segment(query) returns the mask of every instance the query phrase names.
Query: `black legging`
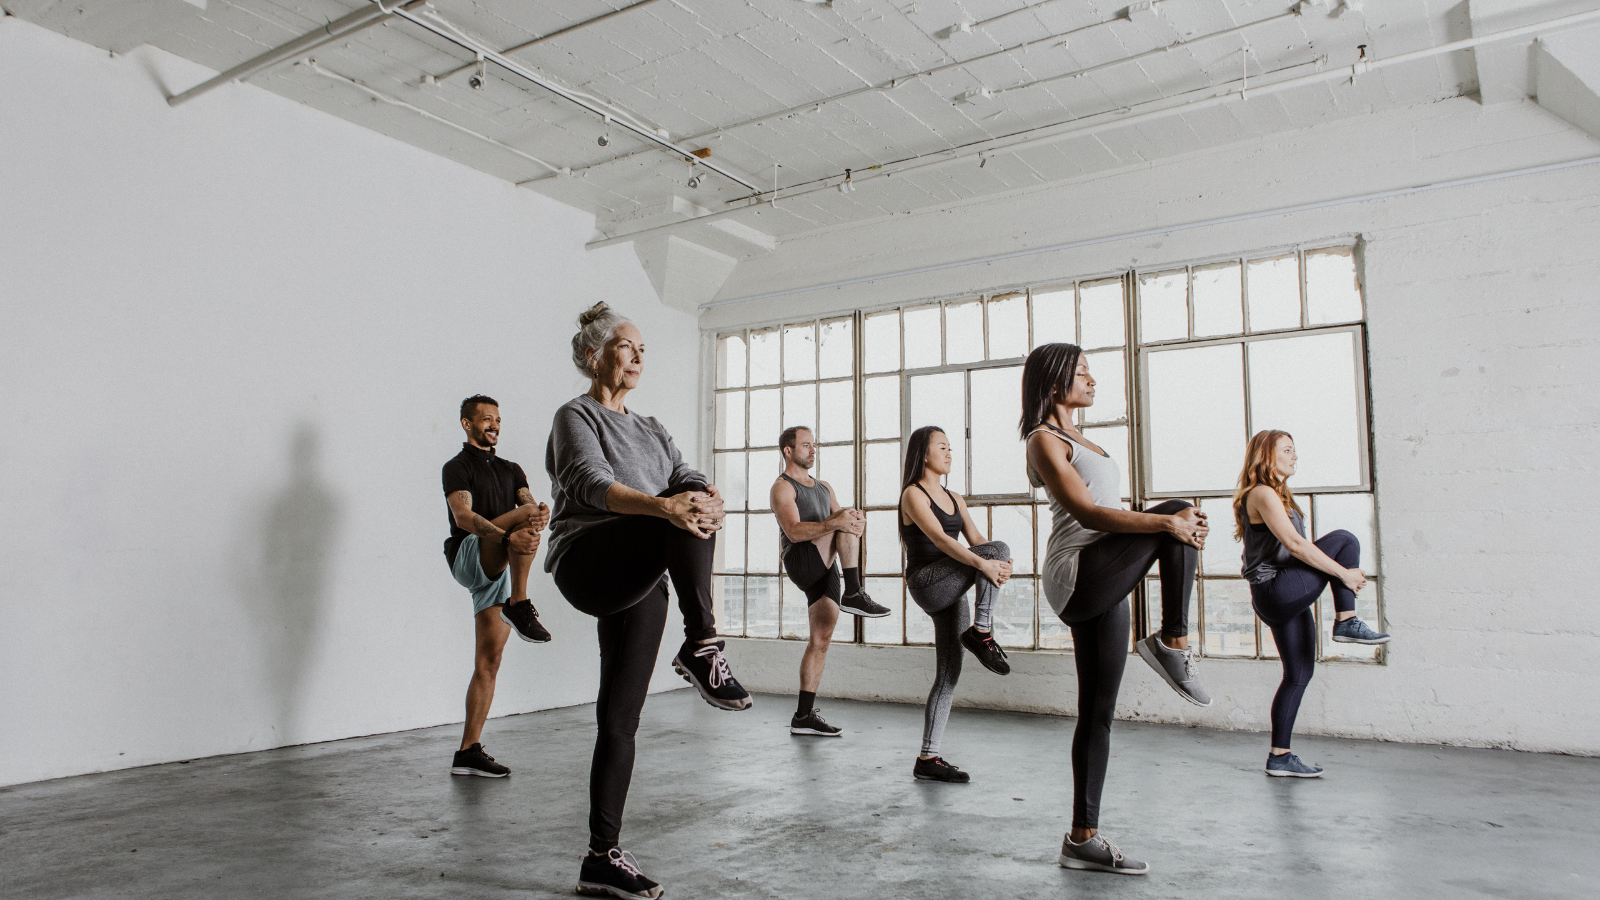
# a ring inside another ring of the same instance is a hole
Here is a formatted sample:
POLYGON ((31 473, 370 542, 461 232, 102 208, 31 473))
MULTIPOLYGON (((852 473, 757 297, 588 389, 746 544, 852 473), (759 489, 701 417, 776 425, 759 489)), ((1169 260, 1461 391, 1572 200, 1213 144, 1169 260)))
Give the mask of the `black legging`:
MULTIPOLYGON (((1252 602, 1257 614, 1270 628, 1282 663, 1283 677, 1271 706, 1272 748, 1289 749, 1295 720, 1305 691, 1314 673, 1317 637, 1313 604, 1331 583, 1336 612, 1354 611, 1355 595, 1339 579, 1315 569, 1298 560, 1292 560, 1269 582, 1251 585, 1252 602)), ((1359 568, 1359 540, 1347 531, 1336 530, 1313 542, 1321 551, 1346 568, 1359 568)))
MULTIPOLYGON (((1079 694, 1079 713, 1071 750, 1074 780, 1073 828, 1098 828, 1098 815, 1109 757, 1111 726, 1128 652, 1130 632, 1130 608, 1126 598, 1154 565, 1159 565, 1162 597, 1162 636, 1177 637, 1188 635, 1187 616, 1198 556, 1195 548, 1166 533, 1144 534, 1116 533, 1107 535, 1080 551, 1075 587, 1059 617, 1071 628, 1079 694)), ((1168 500, 1145 511, 1169 516, 1193 505, 1183 500, 1168 500)))
MULTIPOLYGON (((581 611, 596 616, 601 665, 596 712, 598 731, 591 769, 590 849, 601 854, 618 845, 622 816, 631 782, 635 753, 635 736, 660 647, 669 605, 663 574, 670 574, 684 616, 687 641, 716 636, 710 588, 715 535, 702 540, 662 518, 628 514, 580 536, 567 550, 556 565, 552 580, 570 604, 581 611)), ((705 488, 694 483, 667 490, 661 497, 705 488)))

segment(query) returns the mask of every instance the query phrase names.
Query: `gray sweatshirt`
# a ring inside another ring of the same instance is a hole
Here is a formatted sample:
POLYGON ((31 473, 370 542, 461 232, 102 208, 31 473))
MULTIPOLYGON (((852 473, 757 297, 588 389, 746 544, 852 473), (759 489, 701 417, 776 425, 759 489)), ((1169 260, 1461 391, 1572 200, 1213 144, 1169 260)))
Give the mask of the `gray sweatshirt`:
POLYGON ((606 493, 615 482, 655 497, 669 488, 693 482, 711 483, 706 476, 684 463, 668 432, 655 418, 634 413, 617 413, 585 394, 574 398, 556 411, 547 445, 546 470, 551 480, 553 505, 545 572, 553 572, 563 554, 579 536, 617 517, 606 505, 606 493))

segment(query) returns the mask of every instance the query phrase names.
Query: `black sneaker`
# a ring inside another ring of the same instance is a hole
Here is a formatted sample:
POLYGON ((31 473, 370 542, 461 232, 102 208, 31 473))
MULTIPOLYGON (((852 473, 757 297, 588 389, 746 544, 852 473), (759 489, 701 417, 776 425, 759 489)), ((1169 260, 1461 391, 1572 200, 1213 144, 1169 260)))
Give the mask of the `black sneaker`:
POLYGON ((809 713, 802 715, 798 713, 791 719, 790 730, 791 735, 810 735, 817 736, 838 737, 842 735, 842 729, 828 723, 821 717, 819 709, 813 708, 809 713))
POLYGON ((891 613, 890 609, 875 602, 864 589, 858 589, 853 592, 846 593, 839 602, 840 611, 865 618, 887 617, 891 613))
POLYGON ((654 900, 662 895, 663 889, 658 883, 644 876, 632 854, 613 847, 606 855, 598 856, 591 853, 586 855, 581 865, 580 876, 576 889, 577 893, 587 895, 608 895, 626 900, 654 900))
POLYGON ((710 705, 723 710, 741 710, 749 708, 753 702, 749 694, 733 676, 724 654, 725 642, 719 640, 709 644, 702 644, 686 641, 673 659, 674 670, 692 684, 710 705))
POLYGON ((500 614, 503 621, 510 625, 525 642, 543 643, 551 641, 551 633, 539 623, 537 610, 529 600, 519 603, 502 605, 500 614))
POLYGON ((452 775, 489 777, 494 778, 506 777, 511 772, 509 768, 496 762, 494 758, 486 753, 480 743, 475 743, 464 750, 459 750, 454 754, 451 771, 452 775))
POLYGON ((988 633, 981 632, 974 626, 970 626, 960 636, 960 641, 979 661, 983 666, 993 672, 1003 675, 1009 674, 1010 668, 1006 654, 993 638, 992 632, 988 633))
POLYGON ((936 756, 930 759, 917 758, 913 771, 914 777, 919 780, 931 780, 952 783, 967 783, 971 780, 968 774, 945 761, 940 757, 936 756))

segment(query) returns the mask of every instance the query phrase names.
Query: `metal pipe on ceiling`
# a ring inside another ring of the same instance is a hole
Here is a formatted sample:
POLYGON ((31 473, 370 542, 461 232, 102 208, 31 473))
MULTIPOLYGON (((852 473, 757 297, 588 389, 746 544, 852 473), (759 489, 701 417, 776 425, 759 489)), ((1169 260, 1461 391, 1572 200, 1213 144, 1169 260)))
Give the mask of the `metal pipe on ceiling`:
MULTIPOLYGON (((895 168, 884 167, 850 175, 853 185, 899 174, 926 172, 983 154, 1010 153, 1175 115, 1217 107, 1248 98, 1240 82, 1229 82, 1225 93, 1076 128, 1066 128, 1006 145, 940 151, 909 159, 895 168)), ((1258 83, 1248 88, 1249 98, 1275 94, 1305 86, 1357 78, 1374 71, 1488 44, 1553 31, 1564 30, 1600 20, 1600 9, 1580 13, 1409 52, 1379 60, 1358 59, 1354 64, 1263 85, 1258 83)), ((727 217, 774 203, 771 196, 744 206, 589 242, 587 249, 599 249, 645 236, 727 217)), ((835 188, 844 177, 839 174, 781 197, 789 199, 835 188)))
MULTIPOLYGON (((522 43, 502 51, 503 55, 511 55, 553 39, 579 30, 623 14, 661 1, 659 0, 638 0, 631 4, 535 37, 522 43)), ((474 61, 436 77, 436 81, 443 81, 473 69, 477 65, 474 61)))

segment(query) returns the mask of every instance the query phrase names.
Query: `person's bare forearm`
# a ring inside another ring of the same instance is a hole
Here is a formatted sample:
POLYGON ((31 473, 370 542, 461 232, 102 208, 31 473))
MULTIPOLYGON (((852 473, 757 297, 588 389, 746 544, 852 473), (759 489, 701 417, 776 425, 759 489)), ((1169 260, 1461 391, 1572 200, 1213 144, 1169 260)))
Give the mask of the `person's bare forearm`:
POLYGON ((1095 531, 1111 533, 1160 533, 1168 531, 1167 516, 1098 506, 1094 506, 1075 514, 1083 526, 1095 531))
POLYGON ((626 486, 618 482, 611 485, 606 494, 606 505, 610 512, 627 515, 645 515, 665 518, 669 518, 666 510, 665 499, 652 496, 626 486))
POLYGON ((812 541, 837 531, 844 531, 843 523, 830 516, 830 518, 821 522, 797 522, 790 526, 783 526, 783 531, 790 541, 794 543, 804 543, 812 541))
POLYGON ((1288 546, 1291 555, 1297 559, 1316 569, 1336 578, 1341 578, 1347 569, 1328 556, 1310 540, 1302 537, 1288 546))

